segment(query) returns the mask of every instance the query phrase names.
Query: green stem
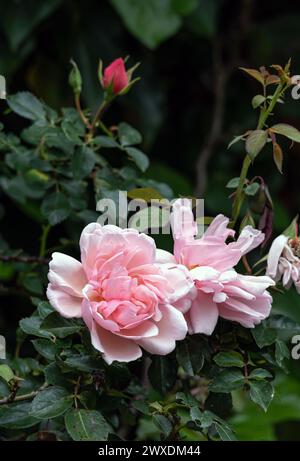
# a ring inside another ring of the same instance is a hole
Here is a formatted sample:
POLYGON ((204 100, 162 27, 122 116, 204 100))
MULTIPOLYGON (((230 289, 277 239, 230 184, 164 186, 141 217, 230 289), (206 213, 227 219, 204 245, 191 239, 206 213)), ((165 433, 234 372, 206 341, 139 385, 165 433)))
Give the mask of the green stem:
POLYGON ((279 84, 275 92, 274 93, 272 98, 267 109, 262 109, 260 115, 257 127, 257 129, 263 129, 267 119, 272 112, 277 102, 285 88, 285 84, 281 83, 282 84, 279 84))
MULTIPOLYGON (((237 188, 232 211, 233 226, 235 225, 240 213, 241 208, 243 201, 243 189, 245 181, 247 177, 248 171, 251 164, 251 159, 247 153, 243 162, 243 163, 240 175, 239 183, 237 188)), ((286 83, 280 83, 275 91, 271 100, 267 108, 262 107, 260 114, 257 126, 257 131, 263 129, 268 118, 271 114, 277 102, 280 97, 284 92, 286 88, 286 83)))
POLYGON ((45 389, 48 385, 47 383, 43 383, 45 384, 38 389, 38 390, 30 392, 30 393, 17 396, 9 396, 0 400, 0 405, 8 404, 14 402, 26 400, 34 398, 39 392, 45 389))
POLYGON ((251 160, 248 154, 246 154, 243 163, 238 186, 235 197, 233 205, 232 218, 233 216, 233 223, 235 224, 238 218, 243 201, 243 189, 245 181, 247 176, 248 170, 251 164, 251 160))
POLYGON ((90 137, 92 137, 94 133, 97 121, 99 120, 108 106, 108 102, 104 99, 103 101, 98 108, 91 125, 89 132, 90 137))
POLYGON ((75 94, 75 105, 78 112, 83 122, 88 129, 92 128, 91 127, 91 125, 89 121, 85 115, 84 114, 81 105, 80 98, 79 94, 75 94))
POLYGON ((113 135, 112 133, 105 125, 101 120, 98 121, 99 125, 103 131, 103 132, 107 134, 107 136, 112 137, 113 139, 113 135))
POLYGON ((39 257, 44 258, 46 251, 47 238, 52 225, 48 224, 43 226, 43 229, 40 241, 40 246, 39 257))

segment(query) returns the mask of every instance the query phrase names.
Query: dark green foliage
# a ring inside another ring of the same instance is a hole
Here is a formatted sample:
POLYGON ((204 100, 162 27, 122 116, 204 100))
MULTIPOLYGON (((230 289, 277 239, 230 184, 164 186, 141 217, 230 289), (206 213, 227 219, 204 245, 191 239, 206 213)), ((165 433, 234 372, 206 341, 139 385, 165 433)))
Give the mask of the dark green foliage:
MULTIPOLYGON (((252 18, 241 6, 226 0, 154 0, 92 1, 88 10, 83 2, 74 3, 61 0, 6 2, 1 11, 0 73, 6 76, 9 93, 8 105, 1 101, 0 147, 0 217, 1 221, 0 256, 8 256, 10 261, 0 260, 0 289, 4 296, 0 325, 8 339, 8 360, 0 362, 0 439, 55 440, 104 440, 122 437, 130 439, 196 440, 273 439, 291 428, 289 421, 300 420, 299 369, 290 359, 290 339, 300 332, 299 296, 292 290, 284 295, 274 291, 274 308, 270 318, 252 331, 221 320, 212 336, 194 335, 177 344, 176 352, 166 357, 146 356, 134 363, 107 365, 91 345, 89 335, 82 321, 61 319, 45 301, 47 263, 52 251, 63 251, 78 257, 78 238, 84 225, 97 219, 96 202, 101 197, 115 197, 119 190, 145 189, 169 198, 193 194, 194 186, 208 178, 205 197, 207 214, 230 213, 231 203, 227 196, 238 186, 238 174, 244 147, 245 135, 237 136, 229 151, 225 149, 233 136, 256 127, 255 119, 249 112, 251 97, 259 90, 250 79, 247 87, 236 68, 246 62, 258 68, 261 64, 284 61, 294 54, 294 70, 299 66, 297 43, 299 15, 295 2, 265 4, 254 0, 252 18), (141 84, 106 113, 102 123, 92 134, 73 105, 72 90, 68 86, 69 59, 74 55, 81 73, 73 74, 70 82, 75 94, 81 94, 84 117, 94 114, 103 96, 95 70, 100 55, 106 63, 129 52, 131 62, 141 61, 141 84), (195 166, 214 121, 214 106, 221 98, 215 91, 225 70, 230 77, 221 92, 225 102, 221 131, 212 142, 210 162, 197 173, 195 166), (245 14, 250 33, 238 24, 245 14), (20 88, 31 89, 14 94, 20 88), (288 378, 282 373, 291 370, 288 378)), ((299 158, 297 149, 289 151, 289 141, 300 140, 296 128, 270 123, 279 140, 285 136, 283 178, 271 166, 271 153, 264 132, 254 132, 245 145, 253 159, 258 154, 258 163, 253 166, 253 175, 262 175, 272 191, 275 208, 274 235, 282 231, 299 210, 299 158)), ((242 224, 251 223, 266 203, 266 194, 261 194, 260 180, 244 184, 244 192, 251 210, 244 209, 247 219, 242 224)), ((299 126, 298 102, 280 109, 285 120, 299 126)), ((263 101, 261 94, 251 100, 257 114, 263 101)), ((158 236, 160 246, 170 249, 170 243, 158 236)))

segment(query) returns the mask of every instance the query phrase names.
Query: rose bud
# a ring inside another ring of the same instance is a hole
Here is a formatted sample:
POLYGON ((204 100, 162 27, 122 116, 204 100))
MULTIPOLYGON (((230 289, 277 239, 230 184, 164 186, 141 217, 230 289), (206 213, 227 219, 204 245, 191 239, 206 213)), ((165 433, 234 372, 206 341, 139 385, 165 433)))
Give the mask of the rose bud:
POLYGON ((104 69, 103 82, 103 87, 107 90, 110 86, 113 93, 118 94, 127 87, 129 81, 128 76, 126 72, 124 60, 121 58, 119 58, 114 61, 107 67, 104 69))
POLYGON ((99 68, 99 76, 102 87, 106 90, 108 97, 110 98, 114 96, 126 93, 130 88, 138 79, 131 80, 132 75, 134 71, 139 64, 126 71, 125 64, 126 60, 119 58, 114 61, 102 71, 102 61, 100 61, 99 68))

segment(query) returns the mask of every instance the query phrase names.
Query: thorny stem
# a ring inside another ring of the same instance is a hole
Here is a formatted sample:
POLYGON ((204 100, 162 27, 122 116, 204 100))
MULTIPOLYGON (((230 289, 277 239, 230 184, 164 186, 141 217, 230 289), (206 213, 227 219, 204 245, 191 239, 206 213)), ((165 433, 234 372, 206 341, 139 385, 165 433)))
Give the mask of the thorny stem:
POLYGON ((244 266, 246 270, 249 275, 252 275, 252 270, 248 262, 246 255, 245 254, 242 258, 242 261, 244 266))
MULTIPOLYGON (((232 217, 234 226, 239 216, 243 200, 243 191, 244 183, 246 179, 249 168, 251 164, 251 160, 250 156, 246 153, 243 163, 240 175, 240 178, 233 205, 232 217)), ((267 108, 262 107, 256 129, 259 130, 263 129, 268 118, 271 114, 278 100, 283 93, 286 89, 288 85, 285 83, 280 83, 275 91, 271 100, 267 108)))
POLYGON ((113 137, 113 133, 109 130, 101 120, 98 121, 99 125, 103 131, 103 132, 107 134, 107 136, 112 137, 113 137))
POLYGON ((80 98, 79 94, 75 94, 75 98, 74 96, 75 101, 75 105, 78 112, 83 122, 88 129, 91 129, 91 125, 89 121, 85 115, 84 114, 81 105, 80 98))
POLYGON ((98 120, 101 119, 102 116, 104 112, 107 108, 108 106, 108 102, 104 99, 98 108, 95 115, 89 130, 89 136, 92 137, 94 133, 98 120))
POLYGON ((76 383, 74 390, 74 401, 76 409, 78 408, 78 402, 77 402, 79 390, 80 388, 81 376, 79 376, 76 383))
POLYGON ((40 247, 39 256, 40 258, 44 258, 46 251, 47 238, 50 230, 51 229, 51 225, 49 224, 43 226, 43 229, 40 241, 40 247))
POLYGON ((11 255, 0 255, 0 261, 5 262, 16 262, 33 264, 37 264, 46 265, 49 263, 48 259, 36 256, 31 256, 11 255))
POLYGON ((15 395, 16 391, 14 391, 7 397, 0 400, 0 405, 8 404, 14 402, 26 400, 33 398, 41 391, 45 389, 48 385, 48 383, 43 383, 45 384, 38 389, 38 390, 30 392, 30 393, 17 396, 15 395))

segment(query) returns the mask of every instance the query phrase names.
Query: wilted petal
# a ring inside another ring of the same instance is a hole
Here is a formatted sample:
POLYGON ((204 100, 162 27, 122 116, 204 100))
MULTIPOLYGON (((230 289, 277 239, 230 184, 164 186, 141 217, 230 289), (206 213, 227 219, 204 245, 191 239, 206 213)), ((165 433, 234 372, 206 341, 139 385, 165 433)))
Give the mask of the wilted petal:
POLYGON ((279 259, 286 244, 288 240, 288 237, 283 235, 279 235, 273 242, 268 255, 267 266, 267 274, 274 279, 276 279, 277 272, 279 259))
POLYGON ((218 214, 207 228, 204 235, 204 238, 209 237, 215 237, 219 238, 225 242, 226 240, 229 236, 233 237, 235 235, 235 231, 232 229, 228 229, 229 219, 221 214, 218 214))
POLYGON ((264 240, 264 234, 259 230, 253 228, 253 227, 249 225, 244 227, 236 242, 233 242, 228 245, 229 248, 235 249, 239 249, 241 252, 241 256, 244 255, 261 244, 264 240))

